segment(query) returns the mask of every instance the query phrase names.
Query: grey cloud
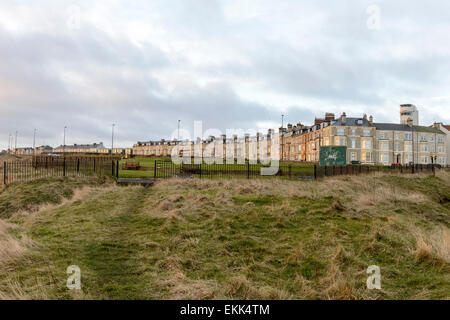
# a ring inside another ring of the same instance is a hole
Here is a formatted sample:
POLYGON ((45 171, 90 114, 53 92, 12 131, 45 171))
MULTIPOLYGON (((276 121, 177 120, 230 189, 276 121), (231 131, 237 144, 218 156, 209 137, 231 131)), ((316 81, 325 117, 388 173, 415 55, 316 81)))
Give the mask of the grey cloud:
MULTIPOLYGON (((35 2, 23 4, 36 11, 37 19, 48 19, 52 28, 35 29, 26 16, 15 15, 9 18, 21 21, 24 31, 14 32, 7 28, 7 22, 0 21, 0 149, 6 147, 8 134, 18 130, 21 144, 31 145, 33 129, 38 127, 38 143, 61 144, 63 126, 68 124, 68 143, 102 141, 109 145, 111 123, 117 123, 117 145, 129 145, 138 140, 168 138, 181 118, 183 127, 192 130, 193 120, 203 120, 205 129, 251 128, 260 122, 279 123, 282 110, 289 122, 311 123, 326 107, 341 112, 346 108, 372 114, 381 121, 396 121, 400 102, 421 103, 421 119, 429 124, 432 120, 450 121, 449 98, 435 101, 434 97, 448 96, 450 67, 450 4, 444 0, 425 4, 418 1, 377 1, 381 10, 381 31, 369 30, 366 25, 367 16, 366 9, 373 1, 332 2, 328 1, 247 1, 258 9, 255 14, 245 18, 246 3, 223 1, 167 1, 137 2, 126 5, 119 2, 97 2, 110 10, 96 13, 120 32, 136 20, 149 24, 141 27, 162 33, 161 38, 152 35, 138 46, 122 32, 112 33, 96 20, 83 19, 80 30, 67 31, 61 16, 53 22, 52 1, 35 2), (278 106, 264 101, 266 93, 290 97, 290 102, 278 106), (244 17, 235 19, 227 17, 225 6, 232 6, 244 17), (256 101, 243 90, 242 84, 252 87, 260 98, 256 101), (179 74, 187 74, 186 79, 179 79, 179 74), (181 41, 183 50, 176 49, 181 41)), ((79 2, 84 12, 96 9, 93 5, 79 2)), ((62 10, 72 2, 58 2, 58 10, 62 10)), ((0 7, 5 6, 14 6, 14 1, 5 1, 0 7)))

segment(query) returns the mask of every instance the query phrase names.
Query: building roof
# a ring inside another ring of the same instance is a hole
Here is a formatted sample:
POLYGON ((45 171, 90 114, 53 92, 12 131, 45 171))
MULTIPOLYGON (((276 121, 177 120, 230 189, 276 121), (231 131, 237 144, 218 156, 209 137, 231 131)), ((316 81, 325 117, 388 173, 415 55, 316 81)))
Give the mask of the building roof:
POLYGON ((413 126, 415 130, 415 131, 420 132, 434 133, 441 134, 445 134, 442 131, 433 127, 419 126, 413 126))
POLYGON ((396 131, 414 131, 413 128, 405 124, 389 123, 374 123, 375 126, 377 130, 396 131))
POLYGON ((444 133, 438 129, 432 127, 420 126, 415 126, 411 127, 405 124, 387 123, 374 123, 375 126, 377 130, 394 131, 405 131, 424 132, 442 134, 444 133))
POLYGON ((368 119, 360 118, 346 117, 346 121, 344 125, 342 122, 342 120, 340 117, 333 122, 331 122, 332 127, 333 126, 352 126, 369 127, 373 127, 374 125, 367 120, 368 119), (362 123, 358 123, 358 119, 360 122, 362 123))
POLYGON ((95 143, 91 144, 82 144, 78 145, 78 144, 71 145, 67 145, 63 146, 63 145, 57 147, 57 149, 63 149, 61 148, 70 149, 82 149, 99 148, 104 148, 104 147, 103 143, 95 143))
POLYGON ((450 131, 450 125, 442 125, 446 130, 450 131))

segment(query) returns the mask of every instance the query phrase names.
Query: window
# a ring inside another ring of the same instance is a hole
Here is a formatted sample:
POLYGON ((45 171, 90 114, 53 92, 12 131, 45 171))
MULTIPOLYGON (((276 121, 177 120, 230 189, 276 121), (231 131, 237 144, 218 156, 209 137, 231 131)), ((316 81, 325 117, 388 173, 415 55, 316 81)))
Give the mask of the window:
POLYGON ((363 132, 363 136, 371 136, 370 131, 370 129, 364 129, 363 132))
POLYGON ((410 141, 412 140, 412 134, 410 133, 405 133, 405 140, 410 141))
POLYGON ((389 149, 389 147, 388 142, 381 142, 381 144, 380 149, 384 151, 388 151, 389 149))
POLYGON ((395 150, 396 152, 400 151, 400 143, 399 142, 395 142, 395 150))
POLYGON ((356 141, 357 140, 353 139, 351 141, 351 148, 355 149, 356 147, 356 141))
POLYGON ((356 135, 356 130, 354 129, 351 130, 351 135, 354 136, 356 135))
POLYGON ((434 142, 435 138, 434 140, 434 135, 431 135, 430 137, 430 141, 433 142, 434 142))
POLYGON ((406 142, 405 145, 405 151, 410 152, 412 152, 412 143, 410 143, 406 142))
POLYGON ((427 141, 427 137, 424 135, 420 135, 420 141, 422 142, 426 142, 427 141))
POLYGON ((395 141, 396 140, 399 140, 400 139, 400 135, 397 131, 394 136, 395 141))
POLYGON ((381 157, 381 159, 380 159, 383 164, 388 164, 389 162, 389 156, 386 154, 382 154, 381 157))
POLYGON ((444 141, 444 137, 443 136, 439 136, 438 139, 438 143, 443 143, 444 141))
POLYGON ((352 161, 356 161, 357 160, 356 153, 357 152, 352 152, 351 155, 351 159, 352 161))
POLYGON ((344 128, 337 128, 337 135, 339 136, 343 136, 344 134, 344 128))
POLYGON ((339 143, 340 146, 344 146, 345 145, 345 141, 344 138, 340 138, 339 143))
POLYGON ((436 150, 435 151, 435 146, 433 143, 431 146, 431 151, 433 154, 436 150))
POLYGON ((385 132, 380 132, 379 137, 381 139, 387 139, 387 133, 385 132))
POLYGON ((445 164, 445 158, 444 157, 440 157, 439 159, 439 163, 443 165, 445 164))
POLYGON ((444 153, 445 151, 444 152, 444 147, 440 146, 438 148, 438 152, 440 153, 444 153))
POLYGON ((371 140, 364 140, 364 148, 366 149, 370 149, 372 148, 371 144, 371 140))

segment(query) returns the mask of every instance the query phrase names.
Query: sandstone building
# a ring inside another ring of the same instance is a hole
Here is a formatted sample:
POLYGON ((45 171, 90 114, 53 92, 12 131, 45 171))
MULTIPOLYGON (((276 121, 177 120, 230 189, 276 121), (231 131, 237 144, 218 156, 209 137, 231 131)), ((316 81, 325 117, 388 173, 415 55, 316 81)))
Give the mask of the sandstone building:
POLYGON ((388 165, 395 163, 404 164, 414 163, 419 164, 428 164, 435 163, 443 165, 449 164, 449 140, 448 129, 438 123, 431 127, 427 127, 418 125, 418 111, 414 105, 400 105, 400 111, 401 123, 375 123, 372 116, 348 117, 345 112, 337 119, 333 113, 326 113, 324 118, 316 118, 313 126, 305 126, 300 123, 296 125, 288 124, 286 128, 280 128, 275 142, 274 130, 269 130, 267 134, 258 133, 255 137, 246 136, 239 138, 235 136, 228 138, 224 135, 203 140, 189 141, 157 141, 139 142, 133 146, 132 155, 163 156, 171 156, 174 148, 179 155, 202 156, 208 158, 222 159, 243 157, 247 159, 258 159, 271 156, 272 145, 276 142, 278 147, 281 160, 290 161, 319 162, 320 146, 347 146, 347 163, 354 163, 388 165))

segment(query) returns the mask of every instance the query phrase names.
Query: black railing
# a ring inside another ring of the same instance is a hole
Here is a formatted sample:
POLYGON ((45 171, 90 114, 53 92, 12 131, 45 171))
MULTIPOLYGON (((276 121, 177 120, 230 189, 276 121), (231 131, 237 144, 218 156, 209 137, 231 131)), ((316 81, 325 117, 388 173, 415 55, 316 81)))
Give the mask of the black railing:
POLYGON ((26 182, 43 178, 74 176, 90 176, 94 175, 117 176, 118 173, 116 169, 118 161, 107 157, 77 158, 72 157, 68 158, 64 157, 44 157, 31 160, 26 160, 10 162, 4 162, 0 163, 0 185, 6 185, 18 182, 26 182))
POLYGON ((151 176, 155 178, 187 177, 210 178, 230 178, 237 177, 250 179, 251 178, 266 178, 275 177, 291 179, 313 180, 328 177, 346 175, 365 175, 373 173, 388 173, 393 174, 431 172, 441 169, 440 165, 422 165, 418 164, 413 166, 409 165, 403 166, 394 165, 390 166, 364 165, 330 166, 320 166, 316 164, 303 164, 299 165, 293 164, 280 164, 277 171, 274 175, 263 175, 261 169, 269 166, 247 162, 243 164, 234 163, 212 164, 176 164, 169 160, 155 160, 153 170, 151 176))

